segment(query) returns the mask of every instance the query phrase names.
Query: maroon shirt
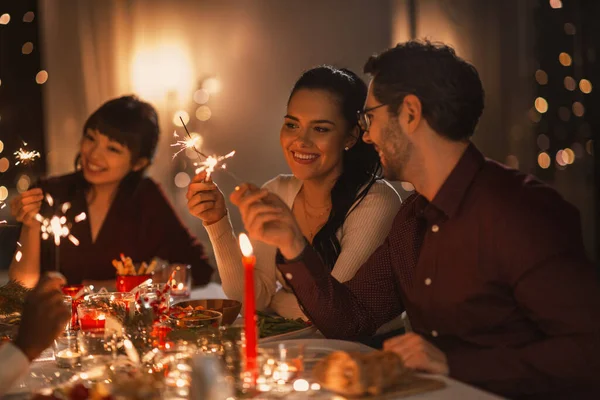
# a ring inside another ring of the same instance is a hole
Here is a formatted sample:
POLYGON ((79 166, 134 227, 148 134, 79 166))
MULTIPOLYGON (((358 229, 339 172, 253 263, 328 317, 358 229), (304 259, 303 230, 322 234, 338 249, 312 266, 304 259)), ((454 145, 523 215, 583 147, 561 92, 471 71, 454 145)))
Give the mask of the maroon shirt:
MULTIPOLYGON (((115 278, 116 271, 112 264, 112 259, 119 259, 120 252, 130 257, 135 262, 150 262, 155 256, 173 263, 183 263, 192 265, 194 284, 201 285, 209 283, 213 270, 204 254, 203 247, 187 230, 177 216, 159 186, 149 178, 133 178, 122 184, 106 216, 95 242, 92 242, 89 220, 73 224, 71 231, 80 243, 78 247, 63 237, 59 250, 60 264, 60 272, 64 274, 70 284, 77 284, 84 280, 107 280, 115 278)), ((80 172, 51 179, 40 185, 44 192, 50 193, 57 203, 71 202, 72 206, 67 215, 70 222, 81 212, 87 212, 87 203, 85 199, 86 183, 80 172)), ((50 240, 42 241, 41 266, 42 271, 55 270, 54 250, 54 241, 50 240)), ((42 210, 45 216, 50 211, 45 204, 42 210)))
POLYGON ((373 334, 379 326, 406 310, 414 330, 442 350, 448 358, 451 376, 511 398, 585 398, 595 392, 592 383, 600 379, 600 287, 596 273, 584 254, 577 210, 561 198, 554 190, 531 177, 484 158, 474 145, 470 145, 431 203, 418 193, 408 198, 396 217, 390 234, 384 243, 360 269, 352 280, 343 284, 336 281, 311 247, 307 246, 299 259, 286 262, 279 258, 279 268, 293 289, 307 315, 327 337, 354 339, 373 334), (404 223, 414 212, 415 202, 424 202, 425 231, 416 267, 405 260, 415 238, 403 231, 404 223))

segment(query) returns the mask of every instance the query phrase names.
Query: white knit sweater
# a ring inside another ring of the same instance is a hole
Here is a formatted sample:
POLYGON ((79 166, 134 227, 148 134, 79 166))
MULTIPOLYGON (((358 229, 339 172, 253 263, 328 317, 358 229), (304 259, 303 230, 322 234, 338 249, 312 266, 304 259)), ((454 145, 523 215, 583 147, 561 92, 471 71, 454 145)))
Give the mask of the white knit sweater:
MULTIPOLYGON (((381 179, 375 183, 364 198, 348 216, 337 234, 342 248, 331 274, 339 281, 344 282, 350 280, 359 268, 382 243, 389 233, 393 220, 401 205, 400 197, 391 185, 381 179)), ((256 306, 258 310, 270 309, 287 318, 307 318, 300 309, 296 296, 287 288, 275 264, 276 248, 258 241, 252 241, 256 258, 255 279, 256 306)), ((226 216, 216 223, 206 226, 213 247, 225 294, 232 299, 243 301, 244 291, 244 275, 240 249, 229 218, 226 216)), ((292 175, 280 175, 262 186, 281 197, 290 209, 303 183, 292 175)))

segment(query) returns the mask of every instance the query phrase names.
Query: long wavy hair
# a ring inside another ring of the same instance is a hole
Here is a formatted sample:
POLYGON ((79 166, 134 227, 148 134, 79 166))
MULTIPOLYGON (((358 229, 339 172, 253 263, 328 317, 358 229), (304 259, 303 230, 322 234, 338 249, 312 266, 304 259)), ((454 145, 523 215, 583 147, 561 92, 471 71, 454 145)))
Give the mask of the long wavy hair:
MULTIPOLYGON (((364 142, 362 138, 364 133, 358 128, 359 136, 354 146, 344 152, 342 173, 338 178, 331 191, 332 208, 328 220, 315 236, 312 245, 327 266, 332 270, 342 249, 336 233, 345 221, 349 213, 360 203, 376 180, 381 178, 381 166, 379 157, 373 146, 364 142)), ((363 80, 353 72, 347 69, 339 69, 327 64, 305 71, 295 84, 291 92, 288 102, 298 90, 304 89, 321 90, 327 91, 336 97, 342 114, 348 125, 349 131, 358 126, 357 112, 363 108, 367 94, 367 87, 363 80)))

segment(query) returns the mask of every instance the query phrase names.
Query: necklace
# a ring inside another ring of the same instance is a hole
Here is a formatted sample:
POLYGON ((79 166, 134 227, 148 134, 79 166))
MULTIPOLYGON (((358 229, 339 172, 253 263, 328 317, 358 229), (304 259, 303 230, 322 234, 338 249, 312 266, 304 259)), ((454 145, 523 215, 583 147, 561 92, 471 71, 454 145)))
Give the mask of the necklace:
MULTIPOLYGON (((326 214, 330 212, 331 206, 320 207, 322 210, 324 207, 324 211, 317 215, 311 215, 307 210, 307 203, 304 193, 302 197, 303 203, 303 208, 305 220, 309 231, 309 239, 311 243, 314 237, 315 233, 317 233, 320 228, 325 224, 323 223, 319 223, 314 227, 314 231, 310 221, 309 216, 313 218, 313 219, 322 217, 326 214)), ((312 208, 318 209, 316 206, 312 208)))

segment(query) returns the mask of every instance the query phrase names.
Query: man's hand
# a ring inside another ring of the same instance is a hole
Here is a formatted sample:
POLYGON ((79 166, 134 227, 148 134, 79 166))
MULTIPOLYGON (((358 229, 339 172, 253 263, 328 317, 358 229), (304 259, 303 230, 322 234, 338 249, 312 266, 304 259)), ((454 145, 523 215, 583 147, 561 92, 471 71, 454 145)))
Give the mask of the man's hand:
POLYGON ((265 189, 260 189, 250 184, 244 184, 236 188, 230 197, 231 202, 239 208, 245 228, 251 238, 278 247, 284 257, 288 259, 293 259, 300 255, 306 246, 306 241, 289 207, 276 195, 265 189))
POLYGON ((60 287, 67 283, 63 276, 57 273, 48 273, 42 278, 26 298, 21 321, 17 337, 14 343, 30 360, 34 360, 46 349, 51 346, 54 340, 58 337, 65 327, 70 317, 71 309, 64 304, 64 297, 60 287))
POLYGON ((383 350, 387 351, 391 351, 400 355, 406 367, 423 372, 445 375, 449 375, 449 368, 446 355, 440 350, 421 336, 414 333, 409 333, 394 337, 384 342, 383 350))

